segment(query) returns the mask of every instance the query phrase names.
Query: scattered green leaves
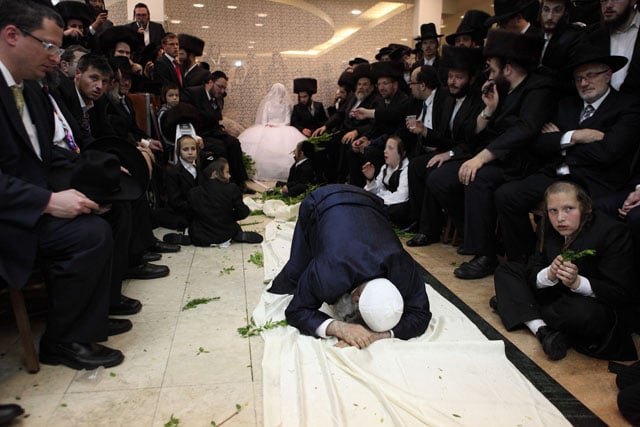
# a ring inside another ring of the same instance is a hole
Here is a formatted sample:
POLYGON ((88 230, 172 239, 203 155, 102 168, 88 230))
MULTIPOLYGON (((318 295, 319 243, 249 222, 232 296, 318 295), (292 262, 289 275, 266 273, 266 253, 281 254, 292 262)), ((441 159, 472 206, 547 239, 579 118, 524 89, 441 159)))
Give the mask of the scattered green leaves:
POLYGON ((326 149, 326 146, 319 145, 321 144, 321 143, 330 141, 334 135, 335 135, 339 132, 335 132, 333 133, 325 133, 321 135, 317 136, 310 137, 306 140, 312 144, 313 144, 315 152, 322 151, 326 149))
POLYGON ((398 238, 409 238, 413 237, 413 233, 406 232, 394 226, 393 229, 395 233, 398 238))
POLYGON ((65 403, 61 403, 60 405, 61 407, 65 407, 65 409, 68 405, 65 403))
POLYGON ((458 266, 458 263, 454 261, 455 262, 451 262, 451 266, 456 267, 458 266))
POLYGON ((210 298, 196 298, 189 301, 182 309, 182 311, 195 308, 197 306, 202 304, 206 304, 212 301, 221 299, 219 298, 221 297, 214 297, 210 298))
POLYGON ((586 256, 595 255, 597 250, 593 249, 587 249, 577 252, 571 249, 566 249, 561 255, 563 259, 564 262, 568 262, 573 261, 586 256))
POLYGON ((297 196, 293 197, 284 196, 281 192, 274 192, 268 193, 266 192, 262 193, 262 201, 271 200, 281 200, 287 205, 293 205, 302 202, 307 195, 319 187, 317 186, 310 186, 305 192, 297 196))
POLYGON ((284 327, 288 325, 286 320, 275 321, 275 322, 270 319, 261 327, 257 326, 254 319, 252 317, 250 323, 243 327, 237 328, 238 333, 245 338, 257 335, 264 330, 274 329, 278 327, 284 327))
POLYGON ((172 413, 170 419, 170 420, 164 424, 164 427, 176 427, 179 425, 180 421, 177 417, 176 419, 172 413))
POLYGON ((21 397, 19 396, 15 396, 15 400, 21 400, 21 397))
POLYGON ((110 372, 110 377, 116 377, 116 373, 114 372, 110 372))
POLYGON ((453 413, 452 416, 457 418, 461 418, 461 416, 457 414, 453 413))
POLYGON ((249 216, 253 216, 262 215, 264 214, 262 210, 252 210, 249 215, 249 216))
POLYGON ((249 155, 243 152, 242 153, 242 161, 248 175, 254 175, 255 173, 255 162, 253 158, 249 155))
POLYGON ((263 253, 261 252, 257 252, 255 253, 250 255, 250 257, 248 261, 254 264, 259 267, 264 267, 264 262, 263 253))
MULTIPOLYGON (((236 403, 235 408, 236 406, 236 411, 225 419, 219 423, 214 422, 216 421, 211 421, 210 425, 214 427, 218 427, 222 425, 231 419, 235 416, 239 414, 242 409, 242 405, 236 403)), ((249 405, 245 402, 245 406, 249 405)))
POLYGON ((201 354, 204 353, 209 353, 211 352, 207 350, 202 347, 199 347, 197 352, 196 355, 196 356, 201 354))
POLYGON ((235 271, 235 268, 232 266, 228 267, 223 267, 222 271, 221 269, 219 275, 222 276, 225 274, 230 275, 232 271, 235 271))

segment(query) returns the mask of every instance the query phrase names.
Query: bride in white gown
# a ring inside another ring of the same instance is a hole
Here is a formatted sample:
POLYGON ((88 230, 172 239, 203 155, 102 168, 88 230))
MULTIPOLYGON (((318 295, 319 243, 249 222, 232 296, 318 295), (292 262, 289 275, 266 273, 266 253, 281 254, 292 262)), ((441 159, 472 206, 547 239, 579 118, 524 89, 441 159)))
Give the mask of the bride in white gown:
POLYGON ((286 181, 288 173, 293 161, 292 154, 298 142, 305 140, 305 136, 295 128, 289 125, 292 109, 291 97, 283 84, 275 83, 260 104, 257 112, 255 125, 248 128, 238 136, 243 150, 247 155, 251 156, 255 163, 255 173, 254 178, 261 180, 273 180, 286 181))

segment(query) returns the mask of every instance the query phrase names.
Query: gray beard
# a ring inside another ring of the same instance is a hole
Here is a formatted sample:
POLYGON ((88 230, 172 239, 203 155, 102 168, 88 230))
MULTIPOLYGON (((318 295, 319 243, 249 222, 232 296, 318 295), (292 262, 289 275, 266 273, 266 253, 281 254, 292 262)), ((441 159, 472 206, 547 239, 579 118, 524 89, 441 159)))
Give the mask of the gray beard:
POLYGON ((363 323, 363 322, 358 309, 358 304, 352 302, 350 293, 345 293, 332 307, 334 314, 334 318, 348 323, 363 323))
POLYGON ((362 101, 368 97, 371 93, 360 92, 356 92, 356 98, 360 101, 362 101))

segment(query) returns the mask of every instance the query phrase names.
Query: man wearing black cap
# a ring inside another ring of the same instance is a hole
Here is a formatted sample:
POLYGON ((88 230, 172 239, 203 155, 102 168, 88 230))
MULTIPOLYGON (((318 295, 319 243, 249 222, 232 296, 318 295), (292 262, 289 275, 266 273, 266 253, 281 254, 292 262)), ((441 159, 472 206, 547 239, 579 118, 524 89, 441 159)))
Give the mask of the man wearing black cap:
POLYGON ((494 0, 494 16, 486 20, 485 25, 488 27, 495 23, 500 29, 520 34, 526 33, 540 37, 544 37, 542 31, 538 28, 532 25, 525 12, 537 4, 537 0, 494 0))
POLYGON ((196 61, 196 57, 202 56, 205 44, 204 40, 197 37, 186 34, 178 34, 179 46, 179 52, 178 56, 180 61, 183 72, 183 83, 184 87, 190 87, 204 85, 210 76, 210 72, 199 65, 196 61))
POLYGON ((61 1, 55 7, 65 21, 65 27, 63 39, 63 48, 70 45, 79 44, 85 47, 89 47, 89 41, 85 35, 92 20, 91 11, 85 4, 73 1, 61 1))
POLYGON ((144 46, 147 46, 151 44, 159 45, 165 34, 165 31, 162 24, 150 21, 150 11, 145 3, 138 3, 134 6, 133 15, 134 22, 125 25, 137 33, 144 46))
POLYGON ((434 66, 437 70, 439 59, 439 38, 444 36, 441 34, 437 34, 435 23, 428 23, 426 24, 422 24, 420 28, 420 35, 413 40, 420 41, 422 53, 422 63, 414 63, 413 68, 423 65, 429 65, 434 66))
MULTIPOLYGON (((427 182, 431 173, 446 162, 468 158, 472 150, 471 146, 475 135, 475 120, 483 106, 479 94, 474 89, 474 83, 483 59, 481 49, 444 46, 440 64, 441 70, 447 70, 448 96, 442 96, 434 102, 432 124, 424 139, 424 147, 431 147, 430 151, 411 160, 409 168, 409 184, 411 215, 413 220, 418 223, 418 232, 406 243, 410 246, 424 246, 439 241, 442 227, 442 207, 428 189, 427 182)), ((424 134, 419 124, 416 129, 424 134)))
POLYGON ((462 279, 476 279, 492 274, 497 264, 495 241, 496 212, 493 197, 494 191, 506 180, 522 178, 535 170, 534 158, 528 153, 529 147, 545 122, 551 118, 555 108, 555 83, 548 78, 531 71, 537 67, 543 42, 541 37, 493 29, 489 34, 484 49, 489 79, 483 86, 482 102, 486 105, 477 117, 472 158, 465 161, 451 161, 444 164, 432 173, 428 182, 429 190, 452 217, 457 228, 464 231, 464 242, 463 251, 474 256, 472 260, 464 263, 454 271, 455 276, 462 279))
POLYGON ((291 116, 291 125, 308 137, 327 121, 327 115, 322 103, 312 100, 312 96, 317 92, 317 80, 312 78, 296 78, 294 81, 294 91, 298 96, 298 102, 294 107, 291 116))
POLYGON ((610 86, 611 74, 626 64, 626 58, 619 56, 611 56, 588 45, 577 52, 569 66, 578 94, 561 100, 555 118, 544 126, 541 134, 533 144, 534 154, 544 160, 545 166, 538 172, 524 179, 508 183, 499 188, 495 198, 507 256, 511 260, 518 261, 533 253, 535 239, 527 214, 541 199, 545 188, 556 180, 570 174, 581 179, 597 205, 597 200, 623 188, 630 178, 630 171, 634 154, 637 150, 637 136, 640 131, 640 99, 618 92, 610 86))
POLYGON ((483 11, 479 10, 468 10, 463 17, 462 20, 455 33, 446 36, 445 39, 449 45, 459 47, 478 48, 483 46, 487 34, 488 28, 485 24, 485 21, 490 18, 490 15, 483 11))

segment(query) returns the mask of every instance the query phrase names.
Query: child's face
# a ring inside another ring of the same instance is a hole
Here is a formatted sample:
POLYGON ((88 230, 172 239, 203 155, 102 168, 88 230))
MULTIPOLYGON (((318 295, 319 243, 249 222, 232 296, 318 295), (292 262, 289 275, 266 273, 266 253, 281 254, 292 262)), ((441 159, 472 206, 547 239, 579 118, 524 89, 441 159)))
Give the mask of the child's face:
POLYGON ((169 106, 174 107, 180 102, 180 94, 178 89, 171 89, 167 91, 165 98, 166 98, 166 102, 169 106))
POLYGON ((180 157, 187 162, 192 163, 196 161, 197 155, 197 151, 196 142, 192 139, 186 139, 180 142, 180 157))
POLYGON ((401 160, 400 155, 398 151, 397 145, 397 141, 393 139, 388 139, 385 146, 384 153, 385 163, 389 166, 396 167, 400 164, 401 160))

